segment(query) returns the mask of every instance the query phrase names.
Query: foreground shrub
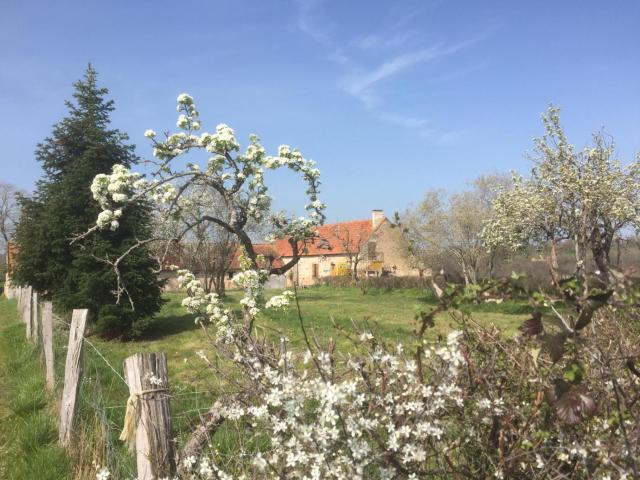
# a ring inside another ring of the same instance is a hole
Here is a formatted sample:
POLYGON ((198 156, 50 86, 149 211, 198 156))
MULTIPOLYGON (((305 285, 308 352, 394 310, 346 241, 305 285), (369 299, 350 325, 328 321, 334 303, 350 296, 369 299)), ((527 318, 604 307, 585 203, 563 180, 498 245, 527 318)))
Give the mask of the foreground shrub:
POLYGON ((227 387, 236 394, 217 400, 208 417, 217 419, 212 434, 224 423, 226 439, 234 429, 240 451, 225 457, 193 440, 184 447, 181 467, 184 478, 237 478, 369 478, 384 479, 417 478, 636 478, 640 432, 639 414, 640 374, 635 366, 639 322, 636 309, 593 308, 592 315, 584 326, 574 321, 571 334, 559 330, 555 322, 547 322, 536 310, 523 327, 523 335, 513 339, 504 338, 496 328, 483 328, 457 308, 470 294, 455 288, 437 307, 417 320, 415 341, 412 345, 388 344, 365 325, 355 332, 343 331, 355 344, 351 353, 336 351, 334 342, 323 346, 308 336, 302 318, 300 326, 307 340, 306 351, 292 352, 285 337, 275 344, 250 336, 228 312, 223 313, 219 299, 203 294, 195 278, 186 273, 182 278, 190 294, 184 305, 214 322, 212 329, 215 355, 226 359, 224 370, 202 353, 219 378, 233 378, 227 387), (440 342, 430 344, 422 336, 434 323, 435 314, 447 310, 458 328, 440 342))

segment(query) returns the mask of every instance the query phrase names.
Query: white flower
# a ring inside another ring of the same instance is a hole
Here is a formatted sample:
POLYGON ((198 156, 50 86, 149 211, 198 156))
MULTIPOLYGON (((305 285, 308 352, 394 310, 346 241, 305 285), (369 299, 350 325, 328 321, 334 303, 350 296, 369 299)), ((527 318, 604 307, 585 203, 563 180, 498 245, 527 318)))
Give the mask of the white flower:
POLYGON ((260 452, 258 452, 254 457, 253 461, 253 465, 261 472, 263 472, 267 466, 267 462, 264 458, 260 452))
POLYGON ((185 129, 188 125, 189 122, 187 118, 184 114, 181 114, 178 118, 176 125, 179 128, 185 129))
POLYGON ((96 475, 96 480, 108 480, 110 476, 110 472, 107 467, 102 467, 98 472, 96 475))
POLYGON ((372 334, 369 332, 364 332, 359 337, 362 342, 364 342, 372 340, 374 338, 372 334))
POLYGON ((150 129, 149 129, 144 132, 144 136, 148 138, 153 138, 156 136, 156 132, 154 130, 150 129))
POLYGON ((191 455, 183 460, 183 464, 187 470, 191 470, 196 463, 197 461, 195 457, 196 456, 191 455))
POLYGON ((189 94, 183 93, 177 97, 177 103, 186 105, 190 105, 193 104, 193 96, 192 98, 189 94))

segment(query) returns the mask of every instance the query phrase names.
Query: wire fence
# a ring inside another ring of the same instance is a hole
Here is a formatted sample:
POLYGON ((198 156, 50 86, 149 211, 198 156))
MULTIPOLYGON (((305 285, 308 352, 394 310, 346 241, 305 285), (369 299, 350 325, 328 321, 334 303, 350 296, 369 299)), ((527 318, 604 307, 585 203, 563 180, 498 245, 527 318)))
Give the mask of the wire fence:
MULTIPOLYGON (((114 479, 140 479, 136 467, 136 460, 126 444, 118 439, 124 426, 130 392, 123 370, 124 357, 134 354, 138 345, 132 343, 129 348, 111 348, 108 344, 102 345, 83 334, 81 340, 83 344, 81 363, 82 374, 80 378, 71 440, 67 448, 75 478, 95 479, 97 470, 106 466, 114 479)), ((204 378, 208 367, 204 366, 193 369, 189 378, 181 378, 180 382, 169 381, 169 388, 160 395, 170 400, 172 429, 170 433, 172 443, 178 447, 202 420, 203 414, 210 408, 218 393, 214 388, 208 389, 204 378)), ((44 304, 39 295, 34 295, 31 289, 5 285, 5 295, 16 302, 24 322, 28 322, 27 335, 42 348, 43 336, 42 332, 44 304)), ((63 312, 57 312, 52 315, 55 382, 52 394, 56 401, 61 398, 65 376, 65 359, 70 345, 71 315, 63 312)))

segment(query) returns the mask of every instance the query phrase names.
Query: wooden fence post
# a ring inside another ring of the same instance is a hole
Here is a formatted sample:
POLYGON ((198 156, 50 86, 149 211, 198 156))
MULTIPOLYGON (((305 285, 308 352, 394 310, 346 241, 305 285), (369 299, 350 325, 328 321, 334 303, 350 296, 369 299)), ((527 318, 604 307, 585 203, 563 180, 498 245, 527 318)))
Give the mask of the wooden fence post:
POLYGON ((80 379, 82 374, 82 357, 83 337, 85 332, 88 310, 84 309, 73 310, 65 367, 64 385, 61 406, 59 436, 59 441, 62 446, 67 447, 71 438, 71 433, 73 425, 80 379))
POLYGON ((53 339, 53 321, 52 302, 44 302, 42 314, 42 328, 43 346, 45 362, 46 381, 46 385, 49 391, 53 391, 55 386, 54 360, 53 339))
MULTIPOLYGON (((165 353, 146 353, 132 355, 124 360, 124 373, 130 394, 127 410, 127 416, 134 415, 132 426, 135 432, 135 446, 137 466, 137 480, 150 480, 166 477, 173 477, 176 468, 173 443, 171 439, 171 417, 168 390, 167 357, 165 353)), ((127 428, 126 418, 124 436, 127 428)))
POLYGON ((24 299, 24 304, 23 319, 26 324, 26 337, 30 339, 32 336, 32 320, 31 316, 32 308, 32 287, 27 287, 25 292, 24 299))
POLYGON ((17 296, 17 304, 20 317, 20 318, 24 323, 23 312, 23 287, 19 287, 18 289, 17 296))
POLYGON ((32 316, 31 314, 32 322, 32 338, 37 345, 39 342, 39 331, 40 327, 39 310, 38 298, 39 296, 37 292, 33 292, 32 301, 32 316))

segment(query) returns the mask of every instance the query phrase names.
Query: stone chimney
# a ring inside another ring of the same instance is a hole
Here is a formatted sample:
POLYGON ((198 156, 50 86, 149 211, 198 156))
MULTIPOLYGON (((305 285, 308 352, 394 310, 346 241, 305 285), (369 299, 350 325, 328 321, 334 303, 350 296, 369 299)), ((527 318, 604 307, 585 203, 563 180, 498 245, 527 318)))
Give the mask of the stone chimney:
POLYGON ((372 224, 372 229, 375 229, 374 230, 383 222, 385 218, 384 211, 382 210, 372 210, 372 214, 371 218, 372 224))

